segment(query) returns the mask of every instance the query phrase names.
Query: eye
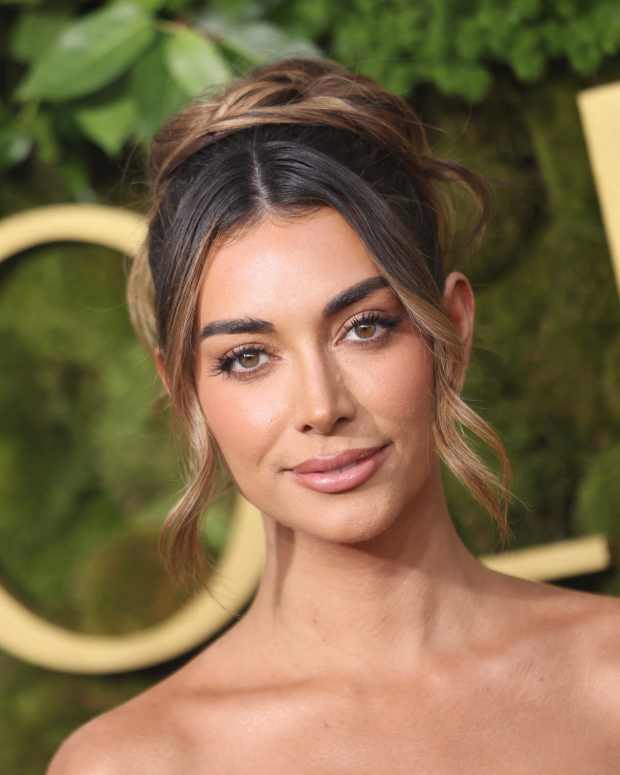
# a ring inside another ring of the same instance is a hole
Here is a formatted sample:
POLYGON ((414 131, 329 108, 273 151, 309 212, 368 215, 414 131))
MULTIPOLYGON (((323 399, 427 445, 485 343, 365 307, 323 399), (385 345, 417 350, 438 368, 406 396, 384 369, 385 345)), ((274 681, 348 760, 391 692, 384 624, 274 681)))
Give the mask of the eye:
POLYGON ((263 354, 268 355, 267 351, 263 347, 243 345, 237 348, 225 355, 216 359, 216 367, 210 372, 213 376, 224 373, 227 376, 234 376, 239 379, 245 379, 246 375, 251 375, 260 370, 262 366, 258 364, 257 356, 263 354), (232 369, 236 363, 240 364, 240 369, 232 369))
POLYGON ((397 326, 403 319, 399 316, 392 316, 382 313, 373 311, 361 313, 361 314, 353 318, 346 327, 346 335, 352 330, 356 329, 363 334, 358 341, 363 341, 374 342, 382 339, 389 335, 389 331, 397 326), (373 328, 375 331, 378 325, 385 330, 378 336, 372 336, 373 328))

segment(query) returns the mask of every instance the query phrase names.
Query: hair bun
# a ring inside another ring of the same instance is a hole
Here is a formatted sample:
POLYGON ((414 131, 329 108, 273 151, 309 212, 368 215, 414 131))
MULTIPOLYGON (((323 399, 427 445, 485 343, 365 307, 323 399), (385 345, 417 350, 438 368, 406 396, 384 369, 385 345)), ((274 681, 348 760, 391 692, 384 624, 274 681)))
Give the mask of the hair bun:
POLYGON ((153 140, 150 159, 151 180, 155 186, 164 183, 184 161, 206 146, 236 131, 263 124, 289 123, 315 125, 320 124, 348 130, 367 137, 401 155, 406 165, 430 153, 424 129, 413 109, 404 99, 388 92, 366 76, 351 73, 338 63, 330 59, 290 58, 256 68, 245 76, 229 83, 223 90, 196 99, 164 125, 153 140))

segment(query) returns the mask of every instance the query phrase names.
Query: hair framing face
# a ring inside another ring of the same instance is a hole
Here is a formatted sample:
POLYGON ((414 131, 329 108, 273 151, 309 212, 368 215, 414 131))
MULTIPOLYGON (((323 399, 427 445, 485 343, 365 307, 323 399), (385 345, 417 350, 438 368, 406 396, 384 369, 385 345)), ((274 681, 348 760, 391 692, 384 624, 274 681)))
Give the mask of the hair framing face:
POLYGON ((288 59, 256 69, 208 99, 196 99, 166 124, 153 141, 150 166, 152 199, 147 240, 132 269, 129 285, 130 310, 136 329, 150 349, 159 351, 176 421, 188 442, 187 489, 167 518, 162 541, 170 569, 179 576, 199 575, 203 564, 198 537, 199 516, 222 491, 226 465, 205 423, 195 391, 195 351, 199 336, 196 315, 200 285, 212 249, 269 214, 292 219, 326 206, 338 211, 366 244, 381 274, 398 295, 434 356, 435 441, 440 458, 497 522, 504 540, 508 536, 507 513, 511 467, 502 442, 489 424, 476 414, 460 397, 466 365, 460 340, 442 305, 444 251, 452 233, 451 205, 444 184, 451 181, 467 188, 480 208, 480 217, 472 232, 472 238, 483 233, 488 213, 487 187, 480 177, 455 162, 437 159, 430 151, 423 126, 411 106, 366 77, 353 74, 330 60, 288 59), (501 481, 468 444, 460 428, 465 427, 493 449, 502 466, 501 481))

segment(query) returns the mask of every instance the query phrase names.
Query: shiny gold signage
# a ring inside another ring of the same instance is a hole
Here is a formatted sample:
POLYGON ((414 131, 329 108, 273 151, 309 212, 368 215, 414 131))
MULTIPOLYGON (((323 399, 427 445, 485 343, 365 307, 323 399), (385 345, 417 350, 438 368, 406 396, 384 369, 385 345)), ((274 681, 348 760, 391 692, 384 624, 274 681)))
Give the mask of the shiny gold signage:
POLYGON ((617 82, 588 89, 579 93, 577 100, 594 178, 598 194, 604 224, 611 253, 618 290, 620 293, 620 109, 620 83, 617 82))
MULTIPOLYGON (((0 647, 17 657, 48 668, 78 673, 110 673, 127 671, 155 664, 183 653, 217 633, 249 599, 256 588, 264 564, 264 536, 260 515, 244 498, 238 496, 233 507, 229 538, 216 568, 209 578, 209 589, 195 597, 166 621, 138 633, 113 637, 89 635, 66 630, 37 616, 0 587, 0 647)), ((134 255, 145 235, 145 225, 140 215, 116 208, 88 205, 64 205, 44 207, 0 220, 0 262, 19 252, 44 243, 68 240, 102 245, 130 256, 134 255)))

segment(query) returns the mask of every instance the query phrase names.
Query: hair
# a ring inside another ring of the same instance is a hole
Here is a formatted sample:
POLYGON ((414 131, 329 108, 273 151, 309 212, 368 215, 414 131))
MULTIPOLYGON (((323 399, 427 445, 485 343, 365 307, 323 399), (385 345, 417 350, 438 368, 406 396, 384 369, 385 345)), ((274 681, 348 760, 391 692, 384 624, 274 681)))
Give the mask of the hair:
POLYGON ((467 367, 463 345, 451 320, 442 307, 445 256, 455 234, 455 211, 448 184, 456 184, 470 195, 479 213, 471 233, 471 244, 481 238, 489 218, 489 192, 484 179, 456 162, 436 158, 431 152, 423 124, 407 100, 390 93, 368 77, 353 73, 329 59, 290 58, 256 68, 217 91, 194 99, 162 127, 152 141, 148 169, 151 198, 147 237, 133 264, 128 283, 129 315, 146 348, 160 353, 175 424, 185 442, 185 489, 165 520, 160 543, 167 569, 178 578, 201 578, 206 560, 200 541, 200 517, 230 483, 222 454, 204 419, 195 385, 195 354, 199 336, 197 316, 198 295, 208 256, 224 240, 260 221, 268 213, 295 219, 323 207, 333 208, 350 224, 369 250, 378 269, 400 299, 433 354, 434 439, 439 457, 497 524, 503 545, 510 534, 507 516, 512 468, 503 444, 493 428, 464 402, 460 395, 467 367), (484 462, 467 438, 467 432, 488 445, 501 463, 500 477, 484 462))

